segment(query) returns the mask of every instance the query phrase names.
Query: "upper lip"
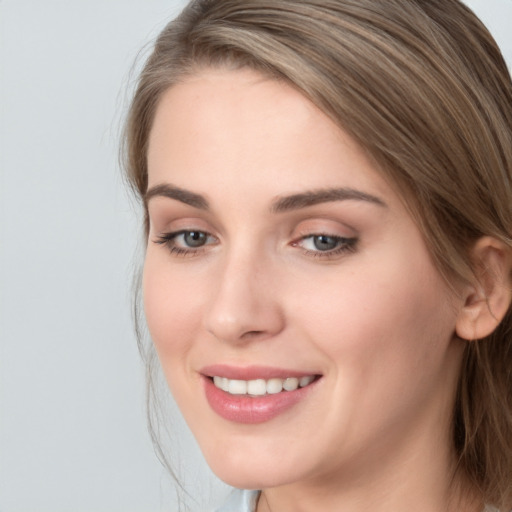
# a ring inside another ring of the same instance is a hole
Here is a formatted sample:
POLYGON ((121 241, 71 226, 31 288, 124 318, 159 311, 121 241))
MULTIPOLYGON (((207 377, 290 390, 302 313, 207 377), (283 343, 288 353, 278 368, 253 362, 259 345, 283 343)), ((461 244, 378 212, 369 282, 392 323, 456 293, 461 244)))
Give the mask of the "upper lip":
POLYGON ((203 367, 199 372, 208 377, 212 377, 216 376, 239 380, 249 380, 279 378, 284 379, 290 377, 294 377, 298 378, 311 375, 318 375, 314 372, 295 370, 275 367, 251 365, 252 366, 234 366, 226 364, 215 364, 203 367))

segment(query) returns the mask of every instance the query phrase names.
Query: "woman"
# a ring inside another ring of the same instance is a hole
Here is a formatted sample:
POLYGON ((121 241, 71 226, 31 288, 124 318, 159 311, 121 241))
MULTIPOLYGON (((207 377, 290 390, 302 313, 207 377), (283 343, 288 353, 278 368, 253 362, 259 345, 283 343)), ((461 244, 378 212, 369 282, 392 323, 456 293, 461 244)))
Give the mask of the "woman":
POLYGON ((253 491, 234 494, 224 510, 474 511, 493 506, 503 511, 512 509, 512 346, 510 332, 512 241, 512 82, 497 46, 481 23, 457 0, 206 0, 193 2, 161 33, 141 75, 127 122, 127 175, 144 205, 147 246, 142 287, 147 324, 170 389, 214 473, 232 486, 253 491))

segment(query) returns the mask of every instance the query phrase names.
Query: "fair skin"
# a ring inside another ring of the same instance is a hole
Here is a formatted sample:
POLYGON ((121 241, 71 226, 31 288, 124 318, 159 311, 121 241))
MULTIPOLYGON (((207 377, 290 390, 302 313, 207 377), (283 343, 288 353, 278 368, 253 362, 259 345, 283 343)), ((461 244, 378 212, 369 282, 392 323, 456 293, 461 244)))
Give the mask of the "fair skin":
POLYGON ((145 309, 149 329, 172 392, 213 471, 226 482, 240 488, 263 489, 257 511, 387 511, 444 512, 448 510, 478 511, 481 506, 462 501, 452 505, 454 455, 452 451, 450 420, 464 343, 455 334, 468 325, 469 288, 452 292, 433 264, 422 235, 397 194, 364 151, 326 116, 293 88, 250 71, 202 70, 166 91, 158 108, 150 136, 148 158, 149 180, 148 208, 150 225, 143 283, 145 309), (291 405, 268 416, 229 412, 254 397, 238 397, 215 388, 211 378, 248 374, 247 380, 267 379, 277 367, 280 375, 315 377, 291 405), (205 388, 220 396, 221 412, 213 407, 205 388))

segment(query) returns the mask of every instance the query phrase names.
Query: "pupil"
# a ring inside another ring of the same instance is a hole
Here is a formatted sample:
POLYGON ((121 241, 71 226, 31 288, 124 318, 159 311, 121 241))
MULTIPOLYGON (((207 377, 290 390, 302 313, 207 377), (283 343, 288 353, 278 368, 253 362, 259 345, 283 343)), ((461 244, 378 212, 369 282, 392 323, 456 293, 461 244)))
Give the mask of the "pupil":
POLYGON ((321 251, 325 251, 334 249, 337 245, 337 240, 336 238, 324 235, 320 235, 315 237, 314 238, 314 242, 315 248, 321 251))
POLYGON ((187 245, 191 247, 198 247, 203 245, 206 241, 206 237, 205 233, 201 232, 198 232, 193 231, 185 233, 184 238, 187 245))

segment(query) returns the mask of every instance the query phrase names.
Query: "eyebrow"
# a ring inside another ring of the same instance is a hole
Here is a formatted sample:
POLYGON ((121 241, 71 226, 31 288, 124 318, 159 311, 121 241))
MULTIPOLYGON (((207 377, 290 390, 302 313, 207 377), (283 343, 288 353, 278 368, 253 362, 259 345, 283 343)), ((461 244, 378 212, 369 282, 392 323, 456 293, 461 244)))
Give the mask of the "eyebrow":
MULTIPOLYGON (((280 213, 301 209, 328 202, 349 200, 364 201, 382 207, 387 207, 386 203, 378 197, 355 189, 343 187, 341 188, 333 188, 314 190, 277 198, 271 205, 271 213, 280 213)), ((203 210, 210 210, 209 201, 202 195, 180 188, 170 184, 159 184, 149 189, 144 196, 144 201, 146 205, 154 197, 164 197, 176 200, 193 207, 203 210)))
POLYGON ((280 213, 312 206, 323 203, 336 201, 353 200, 368 202, 381 207, 387 207, 386 203, 381 199, 375 196, 355 189, 342 187, 344 188, 333 188, 314 190, 279 198, 273 204, 271 210, 274 213, 280 213))
POLYGON ((144 196, 144 202, 146 206, 152 197, 164 197, 176 200, 193 207, 204 210, 209 210, 209 203, 203 196, 169 184, 159 184, 149 189, 144 196))

